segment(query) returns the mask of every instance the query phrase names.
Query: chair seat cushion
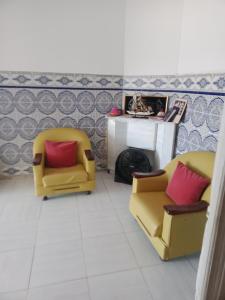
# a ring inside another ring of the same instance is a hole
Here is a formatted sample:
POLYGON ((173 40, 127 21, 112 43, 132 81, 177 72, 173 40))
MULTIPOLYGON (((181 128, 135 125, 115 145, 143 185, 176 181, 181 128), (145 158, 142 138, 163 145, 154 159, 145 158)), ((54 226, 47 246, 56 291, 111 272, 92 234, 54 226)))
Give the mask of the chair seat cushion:
POLYGON ((44 187, 57 186, 66 185, 85 182, 88 180, 88 175, 85 170, 83 166, 84 165, 78 164, 77 165, 73 167, 63 168, 45 168, 43 179, 42 178, 44 187))
POLYGON ((136 216, 142 224, 152 237, 160 237, 162 232, 163 219, 164 215, 164 210, 163 206, 169 204, 174 204, 167 195, 163 192, 141 192, 143 193, 132 194, 130 205, 131 210, 136 216))

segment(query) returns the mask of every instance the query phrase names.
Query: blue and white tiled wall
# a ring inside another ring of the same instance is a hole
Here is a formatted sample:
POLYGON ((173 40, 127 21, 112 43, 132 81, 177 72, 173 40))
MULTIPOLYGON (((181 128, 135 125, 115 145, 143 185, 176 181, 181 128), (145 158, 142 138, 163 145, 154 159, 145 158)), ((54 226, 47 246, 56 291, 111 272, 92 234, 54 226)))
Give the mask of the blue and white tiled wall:
POLYGON ((187 99, 187 110, 183 119, 178 128, 175 153, 178 154, 190 151, 203 150, 216 151, 219 129, 225 98, 225 74, 200 74, 196 75, 158 76, 123 77, 124 83, 123 88, 125 93, 129 94, 131 90, 136 90, 140 93, 148 95, 148 94, 169 95, 169 107, 172 107, 174 102, 178 98, 183 98, 187 99))
POLYGON ((76 74, 0 72, 0 174, 11 175, 31 172, 32 150, 32 141, 40 131, 53 127, 74 127, 84 129, 90 137, 98 165, 104 167, 106 163, 106 115, 114 105, 121 107, 123 93, 130 94, 137 92, 145 94, 164 94, 169 96, 169 104, 171 107, 175 98, 186 98, 188 102, 187 111, 183 122, 179 125, 176 150, 176 154, 192 150, 216 150, 217 141, 220 123, 220 118, 225 98, 225 74, 210 74, 187 76, 128 76, 130 77, 76 74))
POLYGON ((119 76, 109 76, 58 74, 22 73, 2 72, 0 75, 0 173, 7 175, 31 172, 32 150, 32 142, 37 134, 46 128, 63 127, 83 128, 87 133, 91 140, 98 166, 106 166, 106 145, 105 141, 106 131, 106 121, 105 116, 115 104, 121 106, 122 96, 122 78, 119 76))

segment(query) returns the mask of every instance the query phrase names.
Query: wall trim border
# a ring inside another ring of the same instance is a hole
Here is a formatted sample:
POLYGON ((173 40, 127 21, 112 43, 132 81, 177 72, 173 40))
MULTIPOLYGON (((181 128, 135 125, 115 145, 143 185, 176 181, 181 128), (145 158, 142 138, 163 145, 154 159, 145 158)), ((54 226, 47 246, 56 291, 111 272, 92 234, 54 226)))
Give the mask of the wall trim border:
POLYGON ((17 85, 19 86, 7 85, 0 85, 0 88, 11 89, 28 89, 26 88, 33 89, 42 89, 63 90, 92 90, 92 91, 96 90, 117 91, 124 92, 122 91, 142 92, 162 92, 173 93, 192 94, 196 94, 221 96, 225 96, 225 92, 211 91, 207 91, 195 90, 197 91, 191 90, 187 90, 167 89, 148 89, 128 88, 119 88, 95 87, 65 87, 45 86, 23 86, 17 85))

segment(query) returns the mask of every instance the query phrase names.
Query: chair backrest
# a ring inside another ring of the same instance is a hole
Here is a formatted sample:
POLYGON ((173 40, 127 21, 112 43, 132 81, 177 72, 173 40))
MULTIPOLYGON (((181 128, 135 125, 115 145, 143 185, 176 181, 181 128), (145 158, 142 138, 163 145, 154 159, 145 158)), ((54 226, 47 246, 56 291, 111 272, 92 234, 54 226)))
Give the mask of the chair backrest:
MULTIPOLYGON (((194 171, 200 175, 201 175, 210 179, 212 179, 214 163, 215 155, 215 153, 207 151, 197 151, 195 152, 188 152, 184 154, 179 155, 168 164, 165 168, 167 172, 168 176, 168 180, 170 180, 177 165, 177 162, 180 161, 189 167, 194 171)), ((210 201, 211 183, 204 192, 201 198, 201 199, 206 201, 208 202, 210 201)))
POLYGON ((48 129, 38 134, 34 141, 33 148, 33 153, 40 153, 45 154, 44 143, 46 140, 55 141, 77 141, 78 143, 78 154, 77 156, 78 162, 82 163, 83 161, 83 150, 87 149, 91 149, 91 146, 90 141, 87 135, 84 131, 78 129, 70 128, 55 128, 53 129, 48 129))

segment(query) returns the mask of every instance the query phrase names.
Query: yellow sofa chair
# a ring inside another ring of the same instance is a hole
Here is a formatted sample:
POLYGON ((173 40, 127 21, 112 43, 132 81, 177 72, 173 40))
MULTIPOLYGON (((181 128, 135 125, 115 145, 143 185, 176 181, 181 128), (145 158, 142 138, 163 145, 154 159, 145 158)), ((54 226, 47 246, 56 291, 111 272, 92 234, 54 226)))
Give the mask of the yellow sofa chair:
POLYGON ((194 171, 201 175, 211 179, 213 171, 214 159, 215 154, 211 152, 190 152, 178 156, 169 163, 163 170, 159 170, 151 173, 134 173, 132 191, 129 208, 132 214, 150 240, 153 246, 163 260, 168 260, 177 257, 199 252, 201 248, 206 219, 206 212, 210 199, 210 186, 205 190, 199 202, 189 205, 178 206, 167 196, 165 192, 168 182, 177 166, 177 162, 181 161, 194 171))
POLYGON ((33 162, 33 168, 35 192, 36 196, 44 196, 43 200, 47 200, 48 196, 76 192, 81 192, 86 191, 89 193, 94 189, 96 184, 95 179, 95 161, 91 149, 91 145, 88 137, 85 132, 78 129, 68 128, 56 128, 54 129, 49 129, 42 132, 36 137, 33 147, 33 153, 34 157, 33 162), (44 143, 46 140, 55 141, 78 141, 78 146, 77 163, 74 167, 60 168, 49 168, 45 167, 45 152, 44 143))

